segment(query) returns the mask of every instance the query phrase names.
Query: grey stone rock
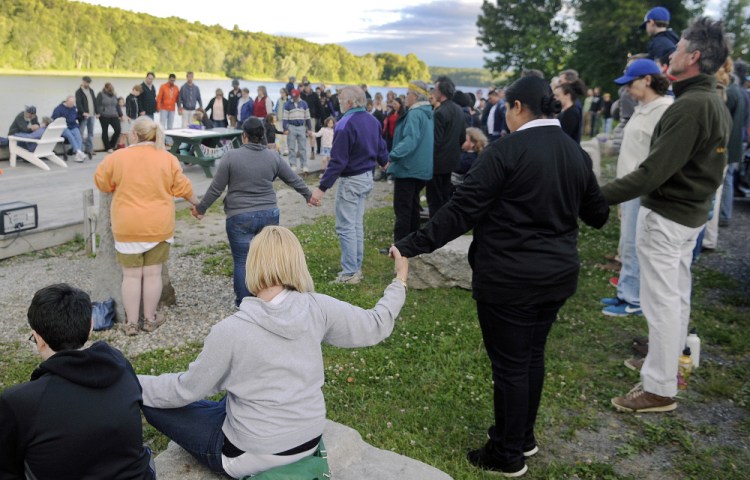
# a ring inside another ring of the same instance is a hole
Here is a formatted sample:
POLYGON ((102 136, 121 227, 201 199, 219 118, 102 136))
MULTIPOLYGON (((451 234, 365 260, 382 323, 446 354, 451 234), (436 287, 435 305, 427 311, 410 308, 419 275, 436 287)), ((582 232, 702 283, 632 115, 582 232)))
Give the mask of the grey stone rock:
POLYGON ((423 254, 410 259, 408 284, 410 288, 417 289, 459 287, 467 290, 471 290, 471 281, 472 273, 468 261, 468 250, 474 236, 463 235, 445 245, 441 248, 429 254, 423 254))
MULTIPOLYGON (((323 438, 325 443, 333 480, 452 480, 450 476, 439 470, 423 463, 390 451, 378 449, 364 442, 357 431, 344 425, 329 421, 326 427, 323 438)), ((171 441, 168 448, 155 459, 156 470, 159 480, 216 480, 229 478, 228 477, 211 472, 196 461, 184 450, 171 441)))
POLYGON ((597 178, 597 179, 601 180, 601 157, 600 142, 597 138, 593 138, 593 139, 586 141, 581 142, 580 144, 583 150, 588 153, 592 160, 593 166, 593 170, 597 178))
MULTIPOLYGON (((113 297, 115 303, 116 321, 124 323, 126 318, 122 300, 121 286, 122 282, 122 268, 116 259, 115 242, 111 226, 111 210, 112 194, 100 192, 99 209, 97 220, 97 233, 99 237, 99 243, 93 270, 94 283, 91 294, 92 301, 103 301, 113 297)), ((170 279, 167 263, 162 267, 162 281, 163 287, 159 307, 174 305, 176 301, 175 291, 170 279)))

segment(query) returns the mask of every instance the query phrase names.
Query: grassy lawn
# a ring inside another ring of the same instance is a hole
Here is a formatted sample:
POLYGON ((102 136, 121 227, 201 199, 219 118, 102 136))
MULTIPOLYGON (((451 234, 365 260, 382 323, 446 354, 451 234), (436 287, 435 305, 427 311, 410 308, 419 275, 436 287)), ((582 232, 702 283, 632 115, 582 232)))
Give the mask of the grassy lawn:
MULTIPOLYGON (((612 273, 599 268, 603 255, 615 252, 619 228, 614 211, 612 219, 602 231, 582 227, 579 244, 582 267, 577 294, 566 303, 551 333, 547 348, 547 378, 537 426, 540 454, 529 461, 529 479, 746 478, 750 460, 746 442, 750 434, 750 386, 749 375, 750 306, 740 284, 721 274, 698 266, 694 269, 693 322, 704 342, 701 367, 691 378, 689 390, 680 397, 679 408, 670 414, 630 415, 614 413, 609 398, 627 392, 638 380, 637 374, 622 367, 633 336, 646 333, 645 319, 613 319, 600 314, 599 298, 615 294, 607 282, 612 273)), ((324 388, 329 418, 357 429, 369 443, 428 463, 459 479, 496 478, 472 468, 465 460, 465 451, 483 445, 487 426, 492 423, 492 395, 490 371, 477 322, 475 305, 469 292, 458 289, 408 291, 407 300, 392 336, 376 347, 352 350, 324 347, 326 382, 324 388)), ((391 241, 393 219, 391 209, 369 210, 366 216, 364 282, 355 286, 329 285, 339 266, 339 248, 331 216, 294 229, 303 244, 317 291, 368 308, 375 304, 392 275, 392 261, 376 252, 391 241)), ((178 349, 154 351, 131 359, 138 373, 158 373, 182 370, 199 352, 201 345, 189 345, 178 349)), ((23 345, 0 345, 0 388, 26 379, 37 361, 23 345)), ((231 275, 228 247, 222 242, 214 248, 196 249, 188 254, 203 256, 205 274, 231 275)), ((165 448, 165 438, 147 426, 147 440, 158 450, 165 448)))

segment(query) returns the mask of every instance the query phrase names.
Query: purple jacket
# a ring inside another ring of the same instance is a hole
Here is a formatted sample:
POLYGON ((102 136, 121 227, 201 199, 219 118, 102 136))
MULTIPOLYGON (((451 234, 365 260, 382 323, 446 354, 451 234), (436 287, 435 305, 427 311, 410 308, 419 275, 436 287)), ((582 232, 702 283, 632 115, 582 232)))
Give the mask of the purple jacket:
POLYGON ((324 191, 332 187, 335 182, 340 176, 345 177, 358 175, 374 169, 377 163, 383 166, 387 164, 389 159, 386 144, 380 133, 380 126, 376 118, 361 108, 361 107, 349 109, 335 126, 333 144, 330 156, 330 161, 320 182, 319 188, 324 191))

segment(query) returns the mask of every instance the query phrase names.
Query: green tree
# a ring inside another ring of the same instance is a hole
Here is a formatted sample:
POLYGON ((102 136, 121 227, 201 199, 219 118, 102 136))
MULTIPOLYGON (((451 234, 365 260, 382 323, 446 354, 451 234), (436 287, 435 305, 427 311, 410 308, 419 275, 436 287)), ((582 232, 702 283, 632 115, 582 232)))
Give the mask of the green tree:
POLYGON ((733 42, 732 57, 735 59, 741 58, 745 60, 750 60, 750 0, 728 0, 723 13, 722 17, 725 23, 726 31, 733 35, 733 42))
POLYGON ((485 67, 497 74, 509 71, 517 77, 523 69, 539 69, 549 77, 558 71, 564 65, 569 54, 569 46, 566 37, 567 27, 561 16, 563 0, 500 0, 492 1, 484 0, 477 24, 479 31, 478 43, 491 56, 485 57, 485 67))
POLYGON ((645 52, 649 38, 646 33, 638 28, 643 21, 646 12, 655 6, 664 6, 670 11, 671 17, 670 26, 678 35, 687 25, 691 17, 703 10, 703 3, 696 3, 689 8, 681 0, 619 0, 615 2, 608 0, 574 0, 573 5, 581 28, 574 42, 573 54, 568 65, 578 71, 584 81, 590 86, 600 86, 606 91, 616 92, 616 86, 612 83, 614 79, 621 75, 626 65, 628 55, 645 52))

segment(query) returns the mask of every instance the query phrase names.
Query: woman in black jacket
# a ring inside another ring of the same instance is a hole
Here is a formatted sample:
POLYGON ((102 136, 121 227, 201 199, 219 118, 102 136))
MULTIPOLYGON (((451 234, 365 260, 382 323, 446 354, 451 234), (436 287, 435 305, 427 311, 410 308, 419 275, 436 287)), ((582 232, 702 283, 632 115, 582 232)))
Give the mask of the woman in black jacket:
POLYGON ((488 146, 473 165, 449 202, 435 214, 424 228, 396 242, 395 246, 405 258, 430 252, 474 228, 474 239, 468 254, 473 273, 472 286, 485 345, 491 363, 494 385, 495 424, 488 429, 489 439, 483 448, 468 453, 468 460, 477 467, 518 477, 527 471, 524 459, 538 451, 534 434, 534 426, 544 379, 544 348, 547 337, 559 310, 576 289, 579 267, 577 250, 578 218, 598 229, 607 221, 609 211, 592 170, 592 161, 579 145, 563 132, 554 116, 562 109, 547 82, 537 77, 523 77, 506 90, 507 107, 506 120, 511 133, 488 146))
POLYGON ((228 119, 229 107, 228 100, 224 98, 222 89, 217 89, 215 97, 211 99, 205 109, 207 116, 208 114, 213 128, 226 128, 228 124, 227 119, 228 119))

